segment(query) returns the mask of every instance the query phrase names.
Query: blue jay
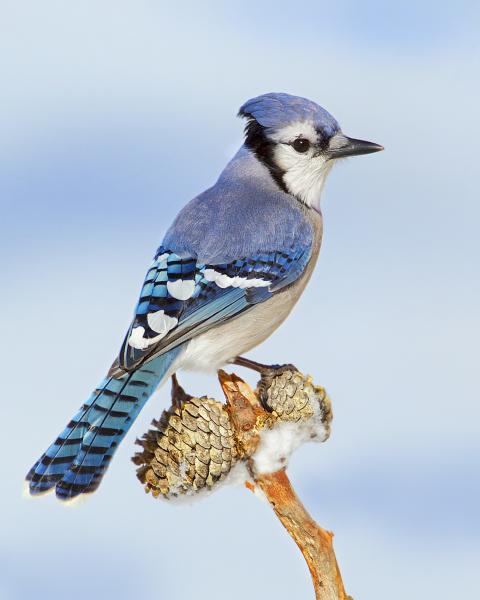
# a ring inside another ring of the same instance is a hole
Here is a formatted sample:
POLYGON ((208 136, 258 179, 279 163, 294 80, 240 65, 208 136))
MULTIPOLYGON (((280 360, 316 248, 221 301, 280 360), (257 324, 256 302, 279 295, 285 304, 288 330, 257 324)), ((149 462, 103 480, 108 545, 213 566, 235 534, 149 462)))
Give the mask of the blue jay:
POLYGON ((66 500, 92 492, 97 488, 116 449, 144 405, 155 389, 179 369, 216 369, 230 361, 260 369, 260 365, 240 356, 262 342, 285 320, 306 286, 318 257, 322 236, 322 219, 319 203, 326 177, 338 158, 381 151, 380 145, 347 137, 342 133, 338 123, 326 110, 310 100, 282 93, 269 93, 249 100, 240 108, 239 115, 246 119, 244 144, 224 169, 215 185, 195 198, 182 209, 167 232, 147 272, 133 319, 118 356, 106 376, 53 443, 33 466, 27 476, 30 494, 36 495, 55 489, 58 498, 66 500))

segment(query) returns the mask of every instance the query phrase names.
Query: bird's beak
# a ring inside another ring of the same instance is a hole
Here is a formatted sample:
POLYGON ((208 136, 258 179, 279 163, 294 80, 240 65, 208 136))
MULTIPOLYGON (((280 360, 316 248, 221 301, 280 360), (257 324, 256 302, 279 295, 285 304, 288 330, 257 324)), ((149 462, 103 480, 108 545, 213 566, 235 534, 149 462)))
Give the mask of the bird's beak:
POLYGON ((378 144, 370 142, 347 137, 341 133, 338 133, 331 137, 326 153, 329 159, 333 159, 338 158, 372 153, 384 150, 384 147, 378 144))

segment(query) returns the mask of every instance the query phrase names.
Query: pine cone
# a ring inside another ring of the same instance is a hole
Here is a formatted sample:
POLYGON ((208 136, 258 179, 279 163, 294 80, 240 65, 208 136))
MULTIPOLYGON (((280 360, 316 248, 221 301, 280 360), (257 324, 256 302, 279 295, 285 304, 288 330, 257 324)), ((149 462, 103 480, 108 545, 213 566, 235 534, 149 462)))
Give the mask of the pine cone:
MULTIPOLYGON (((160 421, 151 421, 154 428, 150 430, 137 443, 144 448, 133 457, 133 462, 138 465, 137 476, 144 485, 146 492, 151 492, 154 497, 161 495, 168 498, 195 494, 203 490, 209 490, 226 477, 237 461, 249 459, 249 455, 244 455, 236 442, 235 431, 230 415, 225 404, 206 397, 192 397, 185 393, 174 377, 172 389, 172 406, 162 414, 160 421)), ((305 423, 312 428, 311 439, 318 437, 321 442, 329 437, 332 414, 330 400, 323 388, 314 385, 310 376, 305 376, 290 364, 262 376, 257 393, 270 418, 258 421, 256 428, 260 433, 261 428, 271 429, 281 422, 305 423)))
POLYGON ((138 465, 137 476, 144 485, 146 491, 157 497, 161 494, 166 498, 195 493, 210 488, 220 481, 229 473, 237 458, 233 427, 224 404, 206 397, 197 398, 186 396, 183 400, 175 403, 168 411, 164 411, 160 421, 151 421, 156 429, 149 430, 138 443, 144 450, 136 454, 132 460, 138 465))
POLYGON ((290 364, 267 375, 262 375, 257 392, 266 410, 268 410, 276 420, 297 422, 309 420, 320 411, 321 421, 329 431, 332 418, 331 402, 324 388, 314 385, 310 376, 305 376, 290 364))

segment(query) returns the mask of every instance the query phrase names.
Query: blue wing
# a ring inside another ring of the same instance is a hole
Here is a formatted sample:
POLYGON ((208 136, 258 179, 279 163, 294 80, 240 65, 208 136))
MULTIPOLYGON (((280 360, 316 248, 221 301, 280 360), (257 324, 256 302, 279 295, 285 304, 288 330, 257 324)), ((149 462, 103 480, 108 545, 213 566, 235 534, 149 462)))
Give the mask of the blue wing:
POLYGON ((223 322, 236 316, 268 298, 293 282, 300 276, 309 260, 311 251, 310 246, 297 246, 241 258, 229 263, 211 265, 199 262, 192 256, 180 256, 160 246, 145 279, 132 323, 128 331, 120 352, 119 364, 122 369, 131 370, 149 358, 163 353, 223 322))

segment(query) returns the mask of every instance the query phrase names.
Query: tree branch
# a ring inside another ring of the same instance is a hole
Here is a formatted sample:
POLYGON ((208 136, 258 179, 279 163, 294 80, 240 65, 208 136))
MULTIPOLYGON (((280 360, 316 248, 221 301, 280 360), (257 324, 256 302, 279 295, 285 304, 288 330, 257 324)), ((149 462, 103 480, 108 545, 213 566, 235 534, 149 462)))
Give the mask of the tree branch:
POLYGON ((174 376, 172 383, 172 405, 162 413, 160 420, 152 422, 153 427, 137 442, 143 449, 133 457, 139 480, 153 496, 172 500, 182 496, 193 496, 206 491, 213 491, 220 482, 226 481, 239 462, 246 465, 253 483, 246 481, 245 485, 252 490, 259 489, 265 495, 277 516, 302 552, 309 568, 317 600, 347 600, 332 544, 333 535, 316 524, 295 493, 285 471, 289 456, 300 444, 311 440, 324 441, 329 437, 332 415, 330 401, 324 389, 314 385, 310 377, 304 375, 291 365, 285 365, 263 373, 255 393, 239 376, 220 371, 219 380, 226 398, 226 404, 205 396, 195 397, 185 393, 174 376))
MULTIPOLYGON (((257 486, 262 490, 279 519, 302 552, 309 568, 317 600, 351 600, 345 591, 333 548, 332 540, 333 534, 320 527, 310 516, 293 489, 284 468, 272 473, 259 473, 255 470, 254 457, 249 460, 250 472, 257 486)), ((245 450, 246 455, 252 456, 259 442, 259 431, 270 416, 262 407, 257 396, 245 382, 235 375, 219 371, 219 380, 226 398, 229 412, 236 431, 237 439, 245 450)))

